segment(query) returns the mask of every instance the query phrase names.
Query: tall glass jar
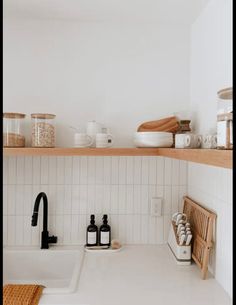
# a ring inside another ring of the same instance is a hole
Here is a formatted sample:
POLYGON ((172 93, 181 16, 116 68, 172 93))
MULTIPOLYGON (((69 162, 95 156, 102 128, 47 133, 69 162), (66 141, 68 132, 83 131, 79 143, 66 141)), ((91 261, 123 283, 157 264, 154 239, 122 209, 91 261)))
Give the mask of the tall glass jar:
POLYGON ((229 88, 225 88, 217 92, 218 99, 217 102, 217 148, 220 149, 233 149, 233 89, 234 88, 230 87, 229 88))
POLYGON ((32 147, 55 147, 55 120, 54 120, 56 116, 53 114, 47 114, 38 113, 34 114, 31 114, 32 127, 31 128, 31 141, 32 147))
POLYGON ((26 115, 21 113, 3 113, 3 146, 6 147, 23 147, 25 146, 24 125, 24 119, 26 115))

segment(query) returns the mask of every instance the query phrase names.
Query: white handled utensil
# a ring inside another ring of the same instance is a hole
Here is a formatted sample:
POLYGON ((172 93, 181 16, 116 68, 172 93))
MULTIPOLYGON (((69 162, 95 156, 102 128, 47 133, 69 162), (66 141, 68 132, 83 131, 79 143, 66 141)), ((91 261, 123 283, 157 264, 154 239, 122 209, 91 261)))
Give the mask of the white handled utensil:
POLYGON ((189 245, 191 241, 192 237, 192 234, 187 234, 186 237, 187 235, 186 240, 186 245, 189 245))
POLYGON ((183 224, 179 224, 177 229, 177 233, 178 235, 180 231, 183 227, 184 230, 184 225, 183 224))
POLYGON ((187 235, 183 234, 181 236, 180 234, 179 244, 182 245, 183 245, 183 244, 185 240, 186 236, 187 235))

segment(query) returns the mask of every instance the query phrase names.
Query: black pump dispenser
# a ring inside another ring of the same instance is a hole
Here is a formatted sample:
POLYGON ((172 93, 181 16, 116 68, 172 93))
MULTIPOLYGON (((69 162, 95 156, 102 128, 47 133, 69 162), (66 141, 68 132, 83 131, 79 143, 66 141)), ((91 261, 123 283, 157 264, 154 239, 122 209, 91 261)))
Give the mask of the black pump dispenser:
POLYGON ((98 241, 98 229, 96 225, 95 224, 95 215, 91 215, 90 218, 90 224, 87 228, 86 241, 86 246, 93 246, 97 245, 98 241))
POLYGON ((103 216, 103 225, 101 225, 99 233, 99 244, 102 246, 110 246, 111 242, 111 229, 109 225, 108 224, 108 218, 106 214, 104 215, 103 216))

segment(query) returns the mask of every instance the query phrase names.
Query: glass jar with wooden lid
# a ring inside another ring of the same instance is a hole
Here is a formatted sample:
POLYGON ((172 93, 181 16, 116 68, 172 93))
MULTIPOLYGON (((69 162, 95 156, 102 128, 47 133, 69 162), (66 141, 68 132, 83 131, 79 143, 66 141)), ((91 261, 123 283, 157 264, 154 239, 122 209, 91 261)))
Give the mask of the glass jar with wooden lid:
POLYGON ((233 89, 232 87, 228 87, 220 90, 217 93, 218 100, 217 101, 217 109, 218 107, 217 114, 217 148, 220 149, 233 149, 233 89))
POLYGON ((31 120, 32 124, 31 129, 31 141, 32 147, 55 147, 55 119, 56 115, 52 114, 34 113, 36 114, 31 114, 31 120))
POLYGON ((24 120, 26 115, 22 113, 15 113, 5 112, 7 113, 3 113, 3 146, 6 147, 23 147, 25 146, 24 125, 24 120))

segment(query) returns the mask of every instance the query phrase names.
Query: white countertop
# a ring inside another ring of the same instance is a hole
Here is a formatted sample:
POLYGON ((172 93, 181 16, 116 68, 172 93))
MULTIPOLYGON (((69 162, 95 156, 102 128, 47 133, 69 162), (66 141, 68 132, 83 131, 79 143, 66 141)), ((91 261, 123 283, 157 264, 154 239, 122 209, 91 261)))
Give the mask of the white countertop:
POLYGON ((53 305, 51 304, 63 305, 159 305, 231 305, 232 301, 224 290, 212 276, 208 272, 208 277, 205 281, 200 278, 200 271, 195 264, 188 266, 181 266, 177 265, 171 252, 167 245, 163 245, 153 246, 147 245, 145 246, 125 246, 120 252, 112 253, 85 253, 84 261, 77 291, 73 294, 65 295, 43 295, 40 300, 40 305, 53 305))

